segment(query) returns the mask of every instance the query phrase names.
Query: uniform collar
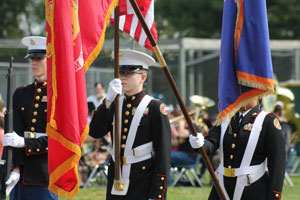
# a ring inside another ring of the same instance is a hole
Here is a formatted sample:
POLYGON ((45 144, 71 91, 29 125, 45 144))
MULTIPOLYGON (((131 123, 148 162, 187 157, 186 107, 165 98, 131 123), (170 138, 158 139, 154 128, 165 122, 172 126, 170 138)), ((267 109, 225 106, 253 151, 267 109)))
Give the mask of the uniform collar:
POLYGON ((35 87, 40 88, 38 87, 43 87, 47 86, 47 81, 46 80, 44 81, 38 81, 36 79, 34 83, 35 87))
POLYGON ((257 105, 251 109, 245 112, 247 112, 243 117, 243 119, 242 124, 244 124, 246 122, 250 122, 252 118, 252 116, 255 116, 259 113, 260 109, 259 105, 257 105))
POLYGON ((140 92, 130 96, 127 96, 125 93, 125 101, 131 102, 134 101, 138 100, 145 96, 143 89, 141 92, 140 90, 140 92))

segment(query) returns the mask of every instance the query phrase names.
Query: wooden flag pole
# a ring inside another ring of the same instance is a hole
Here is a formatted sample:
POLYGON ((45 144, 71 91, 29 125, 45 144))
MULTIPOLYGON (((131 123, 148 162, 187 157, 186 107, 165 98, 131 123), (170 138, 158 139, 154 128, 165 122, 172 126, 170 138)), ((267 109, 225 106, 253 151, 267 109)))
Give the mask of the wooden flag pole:
MULTIPOLYGON (((138 18, 138 19, 142 26, 152 46, 160 64, 163 70, 176 97, 177 101, 178 102, 187 122, 192 133, 195 137, 197 134, 197 132, 190 117, 189 116, 187 109, 181 97, 178 89, 173 78, 165 61, 156 43, 152 34, 149 29, 139 8, 137 5, 135 0, 129 0, 138 18)), ((221 200, 226 200, 225 196, 214 172, 214 170, 205 151, 204 147, 200 147, 200 152, 209 171, 213 181, 216 189, 221 200)))
MULTIPOLYGON (((115 133, 114 137, 115 143, 115 162, 114 175, 115 173, 114 186, 115 190, 120 191, 122 191, 124 187, 120 180, 120 135, 119 131, 120 123, 120 117, 119 112, 120 114, 119 105, 119 95, 117 95, 114 102, 115 110, 115 120, 114 125, 115 133)), ((119 6, 117 5, 114 11, 114 28, 115 33, 114 38, 114 75, 115 79, 120 77, 119 72, 119 6)))

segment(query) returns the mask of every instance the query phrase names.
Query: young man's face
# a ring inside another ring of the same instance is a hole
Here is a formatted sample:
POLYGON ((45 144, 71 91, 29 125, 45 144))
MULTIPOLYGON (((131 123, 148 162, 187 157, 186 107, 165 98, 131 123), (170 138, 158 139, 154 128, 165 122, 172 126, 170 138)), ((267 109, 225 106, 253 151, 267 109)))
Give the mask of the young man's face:
POLYGON ((46 80, 47 72, 46 61, 46 57, 41 57, 37 58, 30 58, 30 64, 33 76, 39 81, 41 81, 46 80))
POLYGON ((137 72, 120 72, 120 78, 122 82, 122 88, 126 95, 131 95, 135 94, 139 92, 143 89, 143 84, 145 81, 147 77, 147 75, 145 72, 139 71, 137 72))
POLYGON ((239 111, 243 113, 244 112, 254 107, 258 104, 257 101, 257 99, 255 99, 251 101, 245 106, 242 106, 239 111))
POLYGON ((96 93, 98 97, 103 97, 105 94, 105 90, 99 82, 95 88, 95 93, 96 93))

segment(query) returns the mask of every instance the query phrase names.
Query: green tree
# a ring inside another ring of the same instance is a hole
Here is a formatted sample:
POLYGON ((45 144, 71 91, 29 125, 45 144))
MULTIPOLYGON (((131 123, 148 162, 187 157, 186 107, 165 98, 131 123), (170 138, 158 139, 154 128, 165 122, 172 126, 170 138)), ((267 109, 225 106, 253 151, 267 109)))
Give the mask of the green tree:
POLYGON ((171 0, 173 1, 165 0, 157 0, 155 3, 155 14, 157 27, 159 31, 160 36, 172 38, 177 37, 196 37, 213 38, 220 37, 221 30, 222 18, 223 1, 217 0, 171 0))
POLYGON ((0 7, 0 38, 18 38, 27 35, 38 34, 44 34, 45 30, 44 31, 45 11, 44 0, 1 0, 0 7))
MULTIPOLYGON (((169 38, 186 37, 220 38, 222 22, 223 0, 155 0, 155 19, 160 39, 169 38)), ((0 38, 18 38, 27 35, 45 35, 45 13, 44 0, 0 0, 0 38)), ((300 7, 299 0, 267 0, 270 37, 272 39, 300 39, 300 7)), ((108 30, 107 38, 113 36, 111 26, 108 30)))
MULTIPOLYGON (((193 37, 216 38, 220 38, 222 22, 223 2, 222 0, 166 0, 156 0, 155 5, 156 24, 159 32, 160 38, 193 37)), ((299 0, 267 0, 268 14, 270 37, 272 39, 300 39, 300 7, 299 0)))
POLYGON ((268 5, 268 18, 269 24, 270 38, 273 39, 300 39, 300 7, 299 0, 269 0, 267 1, 268 5))

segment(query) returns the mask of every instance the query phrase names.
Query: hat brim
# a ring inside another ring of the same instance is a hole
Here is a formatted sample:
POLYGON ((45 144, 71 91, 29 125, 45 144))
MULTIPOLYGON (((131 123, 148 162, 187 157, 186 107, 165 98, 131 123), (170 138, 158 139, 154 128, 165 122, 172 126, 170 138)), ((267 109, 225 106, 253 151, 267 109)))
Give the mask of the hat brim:
POLYGON ((122 72, 135 72, 141 70, 146 70, 147 72, 148 68, 143 66, 144 65, 120 65, 119 67, 119 71, 122 72))
POLYGON ((46 57, 46 53, 37 52, 39 53, 35 52, 30 52, 32 53, 28 53, 25 57, 25 59, 34 58, 42 58, 46 57))

